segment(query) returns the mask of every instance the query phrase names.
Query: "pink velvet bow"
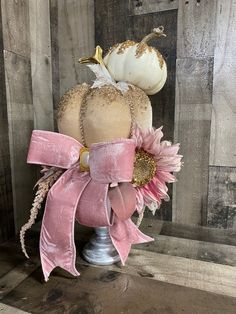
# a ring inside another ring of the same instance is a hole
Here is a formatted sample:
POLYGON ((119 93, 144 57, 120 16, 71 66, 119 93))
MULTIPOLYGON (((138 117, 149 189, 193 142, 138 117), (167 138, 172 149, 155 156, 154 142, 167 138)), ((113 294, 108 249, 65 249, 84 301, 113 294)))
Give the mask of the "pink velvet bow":
POLYGON ((48 193, 40 236, 40 253, 43 272, 46 282, 53 268, 59 266, 77 277, 79 274, 75 267, 76 251, 74 241, 74 223, 75 219, 81 224, 92 227, 108 226, 111 239, 120 256, 123 265, 128 256, 132 244, 148 242, 154 240, 139 231, 130 218, 136 207, 135 189, 130 182, 132 179, 135 150, 135 142, 131 139, 122 139, 106 143, 98 143, 91 146, 89 153, 89 172, 81 172, 78 163, 80 150, 83 146, 73 138, 58 133, 35 130, 32 134, 27 163, 58 167, 66 170, 52 187, 48 193), (109 188, 110 183, 119 183, 115 187, 109 188))

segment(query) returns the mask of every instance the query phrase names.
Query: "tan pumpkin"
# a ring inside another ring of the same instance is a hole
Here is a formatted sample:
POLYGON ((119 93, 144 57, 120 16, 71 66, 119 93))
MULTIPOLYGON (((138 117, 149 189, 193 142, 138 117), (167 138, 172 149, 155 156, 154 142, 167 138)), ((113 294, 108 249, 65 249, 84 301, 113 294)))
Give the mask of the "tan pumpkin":
POLYGON ((133 120, 138 123, 141 129, 147 129, 152 127, 152 110, 149 98, 142 90, 137 87, 131 86, 124 95, 114 87, 110 85, 93 89, 87 83, 76 86, 67 92, 62 98, 59 104, 58 115, 58 126, 59 132, 72 137, 83 143, 83 137, 81 131, 83 127, 84 133, 85 145, 89 147, 93 143, 109 141, 119 138, 129 138, 132 122, 132 110, 133 112, 133 120))

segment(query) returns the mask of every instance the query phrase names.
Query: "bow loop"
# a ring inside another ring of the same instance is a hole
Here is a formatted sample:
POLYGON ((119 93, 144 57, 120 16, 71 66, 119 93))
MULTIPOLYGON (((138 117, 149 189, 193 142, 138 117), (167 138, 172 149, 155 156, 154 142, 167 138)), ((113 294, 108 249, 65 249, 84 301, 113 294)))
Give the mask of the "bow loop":
POLYGON ((92 179, 97 181, 101 183, 124 182, 131 182, 133 174, 133 169, 135 153, 135 144, 134 140, 130 139, 123 139, 107 143, 98 143, 91 146, 89 158, 90 174, 92 179))
POLYGON ((50 166, 54 166, 60 168, 67 169, 77 162, 79 158, 79 154, 80 150, 83 146, 75 139, 68 136, 53 132, 37 130, 33 130, 32 134, 28 153, 27 162, 31 164, 38 164, 50 166))

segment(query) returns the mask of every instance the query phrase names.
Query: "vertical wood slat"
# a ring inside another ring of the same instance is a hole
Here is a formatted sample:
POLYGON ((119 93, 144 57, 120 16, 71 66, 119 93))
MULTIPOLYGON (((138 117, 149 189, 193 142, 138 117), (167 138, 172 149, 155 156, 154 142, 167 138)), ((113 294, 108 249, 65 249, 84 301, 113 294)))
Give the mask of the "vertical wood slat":
POLYGON ((177 63, 176 92, 176 110, 175 133, 176 141, 181 142, 181 153, 184 157, 184 165, 180 173, 177 175, 178 181, 174 186, 173 205, 173 221, 185 224, 193 224, 197 225, 206 223, 207 207, 208 171, 210 130, 211 108, 211 77, 208 73, 212 73, 212 68, 213 64, 211 60, 179 59, 177 63))
MULTIPOLYGON (((51 51, 51 55, 52 77, 52 88, 53 104, 54 110, 55 110, 58 103, 59 103, 60 98, 60 94, 59 73, 59 56, 58 35, 57 37, 58 31, 58 1, 56 0, 50 0, 49 4, 50 4, 49 10, 50 12, 50 35, 51 43, 50 41, 51 51)), ((56 120, 55 123, 53 124, 56 124, 56 120)), ((54 118, 55 120, 55 115, 54 118)))
POLYGON ((128 32, 127 34, 128 26, 128 18, 127 14, 128 10, 128 1, 123 0, 119 1, 109 0, 94 0, 95 10, 94 8, 95 16, 95 44, 101 46, 104 51, 104 55, 108 51, 111 46, 116 43, 122 42, 128 38, 128 32))
POLYGON ((216 44, 214 58, 213 100, 212 124, 211 133, 211 144, 210 165, 219 166, 236 167, 236 147, 235 143, 236 133, 236 95, 235 91, 236 81, 236 62, 235 58, 236 46, 236 17, 236 0, 231 0, 227 1, 219 0, 216 12, 217 23, 216 24, 216 44))
POLYGON ((37 0, 39 1, 29 0, 30 31, 31 57, 31 68, 32 90, 34 113, 34 128, 44 130, 53 131, 54 127, 53 112, 52 85, 51 51, 50 22, 49 0, 37 0))
POLYGON ((7 106, 5 86, 4 63, 3 49, 2 26, 2 15, 0 9, 0 104, 1 102, 0 109, 0 217, 1 215, 0 224, 0 242, 5 241, 14 234, 14 224, 13 201, 11 178, 10 155, 9 146, 8 130, 7 113, 7 106))
MULTIPOLYGON (((59 81, 60 95, 61 96, 70 88, 85 81, 89 82, 92 77, 91 71, 86 66, 79 64, 78 59, 83 56, 91 56, 94 52, 94 4, 93 0, 69 0, 65 1, 57 1, 58 23, 57 33, 53 35, 58 37, 57 38, 59 52, 58 50, 59 81)), ((55 1, 54 3, 54 10, 55 8, 55 1)))
POLYGON ((214 55, 215 37, 215 24, 216 6, 217 0, 203 0, 199 1, 195 0, 191 0, 187 1, 183 0, 179 0, 178 19, 178 28, 177 51, 177 57, 180 58, 192 57, 193 58, 200 58, 211 57, 214 55))
POLYGON ((214 166, 210 166, 209 173, 209 180, 208 203, 208 225, 211 227, 229 229, 236 229, 236 167, 214 166))
POLYGON ((236 147, 235 143, 236 133, 236 95, 235 93, 236 79, 235 75, 236 71, 235 53, 236 49, 236 32, 235 34, 236 22, 235 18, 236 12, 236 0, 225 1, 219 0, 217 5, 216 16, 217 21, 216 26, 216 45, 214 55, 213 101, 212 121, 211 128, 210 165, 209 169, 210 173, 208 203, 209 210, 208 213, 208 225, 212 227, 229 228, 234 228, 236 231, 236 147))
POLYGON ((15 226, 17 232, 20 226, 24 223, 28 216, 28 212, 32 201, 32 195, 31 193, 35 177, 33 169, 26 165, 26 159, 30 135, 33 128, 33 112, 32 89, 31 76, 30 53, 29 16, 29 2, 24 0, 17 1, 9 1, 3 0, 1 4, 3 18, 3 28, 5 73, 7 100, 10 149, 12 184, 15 226))
POLYGON ((2 14, 3 31, 4 45, 4 49, 10 51, 26 57, 30 57, 30 46, 29 23, 29 1, 27 0, 10 1, 6 0, 1 0, 2 14))
POLYGON ((31 81, 31 76, 30 59, 8 51, 5 51, 5 68, 6 84, 7 98, 8 114, 9 132, 11 157, 12 183, 14 202, 14 215, 16 232, 23 225, 28 217, 32 201, 32 193, 31 193, 35 180, 34 168, 27 165, 26 162, 29 141, 34 125, 34 114, 32 98, 31 81))
POLYGON ((32 190, 36 179, 36 167, 27 165, 26 160, 31 133, 34 128, 40 129, 53 130, 52 80, 51 65, 50 19, 49 4, 49 0, 43 1, 21 0, 13 2, 2 0, 2 12, 4 16, 3 25, 3 32, 5 55, 5 69, 7 100, 9 132, 11 159, 13 196, 14 200, 14 208, 15 228, 17 233, 21 226, 28 218, 33 196, 32 190))
POLYGON ((216 1, 187 1, 179 0, 178 21, 177 51, 176 96, 175 121, 175 141, 181 142, 181 152, 184 156, 184 166, 178 176, 179 182, 174 186, 173 205, 173 221, 182 223, 195 225, 207 223, 207 193, 208 189, 210 132, 211 126, 212 94, 213 68, 213 57, 215 42, 215 19, 216 1))

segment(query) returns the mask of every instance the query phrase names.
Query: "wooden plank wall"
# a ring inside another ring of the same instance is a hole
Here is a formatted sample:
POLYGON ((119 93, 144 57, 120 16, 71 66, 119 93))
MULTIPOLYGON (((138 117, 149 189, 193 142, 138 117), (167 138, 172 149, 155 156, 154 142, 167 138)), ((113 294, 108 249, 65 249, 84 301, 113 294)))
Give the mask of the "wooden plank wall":
POLYGON ((235 90, 236 82, 236 63, 235 59, 236 45, 236 0, 231 0, 227 1, 219 0, 217 4, 216 17, 216 42, 214 60, 213 93, 213 102, 210 149, 210 164, 209 173, 210 179, 209 184, 208 207, 208 225, 223 228, 232 228, 236 229, 236 141, 236 94, 235 90))
POLYGON ((2 31, 2 15, 0 9, 0 104, 1 102, 0 109, 0 217, 1 215, 0 224, 0 242, 6 240, 14 234, 14 222, 13 201, 11 179, 10 151, 9 146, 8 132, 7 109, 6 92, 4 66, 3 44, 2 31))
POLYGON ((27 1, 12 2, 3 0, 1 1, 2 21, 2 29, 4 52, 5 76, 7 103, 10 150, 10 157, 12 177, 13 202, 14 206, 14 215, 16 225, 21 224, 26 220, 26 210, 30 207, 32 195, 29 192, 32 188, 34 174, 32 168, 29 169, 26 164, 26 158, 28 142, 33 125, 33 116, 32 93, 31 79, 30 56, 29 16, 29 9, 27 1))
POLYGON ((27 165, 26 160, 29 142, 32 130, 36 128, 49 130, 53 130, 52 94, 51 81, 51 68, 49 21, 49 1, 35 1, 31 0, 11 1, 2 0, 1 2, 3 43, 4 55, 8 121, 10 148, 10 158, 12 174, 12 183, 14 210, 15 228, 17 233, 21 226, 28 218, 33 196, 32 189, 36 179, 36 167, 27 165))
POLYGON ((179 181, 174 188, 173 221, 180 223, 196 225, 206 225, 219 228, 235 228, 236 206, 236 195, 235 191, 236 177, 236 150, 235 140, 236 136, 235 93, 234 87, 236 82, 235 77, 236 65, 234 59, 236 44, 235 30, 236 22, 235 18, 236 6, 236 1, 206 1, 184 1, 179 1, 178 22, 176 92, 175 139, 181 143, 181 149, 184 156, 185 165, 178 177, 179 181))
POLYGON ((175 140, 181 143, 181 152, 184 156, 184 166, 178 177, 179 182, 174 187, 173 214, 173 221, 185 224, 206 225, 207 209, 208 175, 209 163, 209 151, 211 120, 212 98, 213 62, 215 39, 215 24, 216 0, 188 1, 179 0, 178 21, 177 50, 176 94, 175 131, 175 140))
POLYGON ((56 108, 60 97, 69 89, 79 83, 91 81, 92 75, 86 66, 79 64, 78 59, 82 56, 91 56, 94 52, 94 5, 93 0, 70 0, 64 1, 50 0, 51 22, 51 34, 53 66, 53 78, 54 94, 57 94, 54 98, 54 108, 56 108))

